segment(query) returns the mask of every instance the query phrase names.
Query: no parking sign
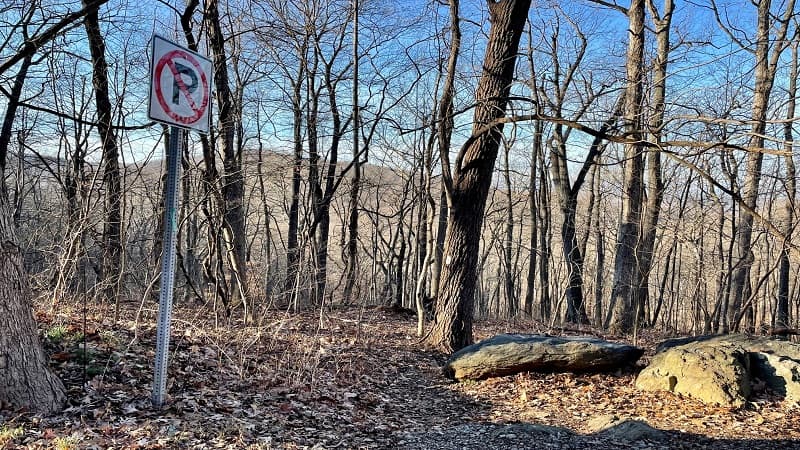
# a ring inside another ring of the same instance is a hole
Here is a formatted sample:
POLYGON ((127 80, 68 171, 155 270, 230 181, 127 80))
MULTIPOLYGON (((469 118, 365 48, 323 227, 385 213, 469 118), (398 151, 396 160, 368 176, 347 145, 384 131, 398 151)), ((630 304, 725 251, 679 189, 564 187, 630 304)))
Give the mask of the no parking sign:
POLYGON ((209 59, 154 34, 152 44, 152 53, 148 118, 171 125, 208 133, 210 119, 212 63, 209 59))
POLYGON ((175 276, 176 246, 180 168, 180 160, 185 142, 185 132, 182 128, 208 133, 210 118, 212 63, 207 58, 171 42, 155 34, 152 39, 150 90, 148 106, 148 118, 171 125, 166 154, 167 177, 164 198, 164 220, 163 251, 161 265, 161 280, 152 397, 153 407, 160 408, 166 401, 166 384, 169 348, 171 315, 175 276))

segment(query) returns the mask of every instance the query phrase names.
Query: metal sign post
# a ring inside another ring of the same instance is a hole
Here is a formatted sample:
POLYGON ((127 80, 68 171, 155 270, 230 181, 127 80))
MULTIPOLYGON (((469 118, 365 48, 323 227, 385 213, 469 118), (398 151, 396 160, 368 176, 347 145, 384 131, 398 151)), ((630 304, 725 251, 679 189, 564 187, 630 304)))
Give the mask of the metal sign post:
POLYGON ((170 125, 166 172, 167 176, 165 200, 163 246, 156 349, 152 398, 153 407, 160 408, 164 404, 166 396, 166 385, 176 258, 176 239, 178 227, 178 187, 181 166, 180 161, 186 139, 184 128, 196 130, 202 133, 209 133, 210 115, 212 63, 205 57, 173 43, 159 36, 153 36, 151 60, 150 97, 148 104, 148 118, 170 125))
POLYGON ((177 225, 178 187, 181 166, 180 161, 184 139, 184 130, 174 126, 170 128, 169 147, 167 153, 167 174, 165 199, 163 245, 160 292, 155 365, 152 398, 153 405, 158 408, 163 405, 166 395, 166 384, 170 334, 170 327, 175 275, 177 225))

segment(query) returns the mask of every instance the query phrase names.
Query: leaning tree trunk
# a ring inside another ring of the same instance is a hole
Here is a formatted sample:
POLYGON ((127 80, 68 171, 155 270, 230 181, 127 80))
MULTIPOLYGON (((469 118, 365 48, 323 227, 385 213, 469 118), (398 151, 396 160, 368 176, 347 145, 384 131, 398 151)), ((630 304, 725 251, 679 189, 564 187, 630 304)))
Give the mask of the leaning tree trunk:
POLYGON ((636 248, 639 238, 639 228, 642 206, 642 189, 643 163, 642 154, 640 121, 643 90, 644 13, 645 9, 644 0, 633 0, 628 11, 630 26, 626 68, 627 80, 624 114, 625 130, 631 142, 625 145, 625 165, 623 179, 622 215, 619 226, 614 267, 614 281, 612 289, 611 302, 614 306, 614 313, 611 329, 617 333, 626 333, 632 330, 637 306, 634 302, 634 287, 637 269, 636 248))
POLYGON ((472 135, 461 149, 456 161, 449 188, 451 201, 449 222, 445 238, 444 261, 441 276, 441 283, 437 304, 436 321, 429 336, 429 343, 446 352, 452 352, 471 344, 473 340, 472 325, 480 235, 482 228, 484 210, 491 182, 494 166, 502 136, 503 123, 497 120, 504 116, 513 76, 519 43, 530 5, 530 0, 501 0, 488 2, 490 17, 492 23, 483 66, 483 71, 476 94, 477 104, 474 115, 472 135))

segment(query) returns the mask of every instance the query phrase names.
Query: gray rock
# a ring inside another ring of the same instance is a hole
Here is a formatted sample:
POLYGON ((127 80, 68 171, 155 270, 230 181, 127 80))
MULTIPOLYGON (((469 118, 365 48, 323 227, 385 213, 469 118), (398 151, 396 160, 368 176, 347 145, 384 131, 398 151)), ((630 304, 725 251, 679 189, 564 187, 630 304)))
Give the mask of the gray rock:
POLYGON ((444 368, 445 375, 453 379, 462 380, 468 379, 475 380, 508 375, 529 371, 554 372, 593 372, 610 371, 635 363, 643 353, 642 349, 632 346, 586 337, 553 337, 537 335, 502 334, 469 346, 453 354, 447 362, 444 368))
POLYGON ((668 391, 689 396, 706 403, 735 407, 743 406, 750 392, 749 359, 747 352, 740 346, 730 342, 721 342, 699 341, 671 348, 656 355, 648 366, 639 375, 636 380, 636 387, 641 390, 650 391, 668 391))
POLYGON ((639 420, 629 419, 622 419, 615 415, 607 415, 593 418, 587 423, 589 430, 601 437, 608 438, 619 441, 630 442, 637 442, 646 439, 646 440, 657 441, 665 439, 666 434, 662 431, 654 428, 645 422, 639 420))
POLYGON ((800 402, 800 345, 787 342, 738 334, 706 336, 688 339, 666 341, 657 347, 658 352, 648 367, 639 374, 636 381, 637 388, 644 390, 665 390, 690 396, 704 402, 733 407, 742 407, 750 393, 751 382, 756 378, 763 380, 769 387, 789 401, 800 402))
POLYGON ((800 402, 800 360, 792 358, 788 356, 768 353, 756 352, 751 354, 751 360, 753 368, 753 375, 764 381, 770 388, 790 402, 800 402))

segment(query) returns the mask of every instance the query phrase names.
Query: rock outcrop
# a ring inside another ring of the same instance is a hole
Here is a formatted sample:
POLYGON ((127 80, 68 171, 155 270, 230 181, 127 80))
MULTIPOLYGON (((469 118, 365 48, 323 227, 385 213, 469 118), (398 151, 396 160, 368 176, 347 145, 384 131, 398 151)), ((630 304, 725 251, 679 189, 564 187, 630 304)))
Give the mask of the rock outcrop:
POLYGON ((646 391, 663 390, 686 395, 706 403, 732 407, 742 407, 751 393, 751 384, 757 379, 761 380, 771 389, 789 401, 800 402, 800 345, 787 342, 736 334, 738 335, 704 336, 691 340, 687 339, 667 341, 658 346, 658 352, 648 366, 637 376, 636 387, 646 391))
POLYGON ((642 349, 633 346, 587 337, 554 337, 538 335, 502 334, 469 346, 453 354, 444 367, 445 376, 459 380, 475 380, 508 375, 529 371, 552 372, 591 372, 612 371, 635 363, 643 353, 642 349))

